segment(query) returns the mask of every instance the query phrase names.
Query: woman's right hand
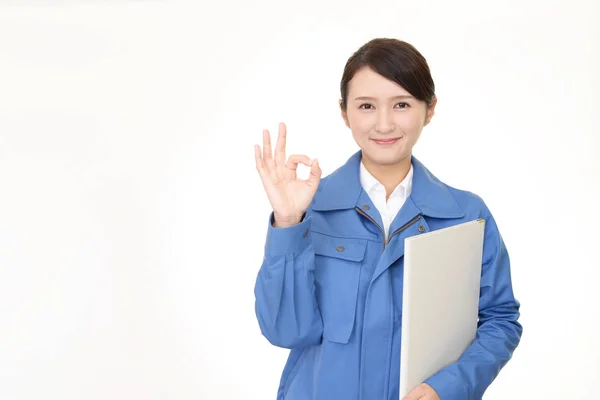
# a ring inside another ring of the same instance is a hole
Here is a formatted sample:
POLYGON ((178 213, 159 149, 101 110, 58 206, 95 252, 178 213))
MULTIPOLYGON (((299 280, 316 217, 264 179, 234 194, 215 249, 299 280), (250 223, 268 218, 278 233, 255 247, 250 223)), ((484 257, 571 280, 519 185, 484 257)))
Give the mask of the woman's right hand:
POLYGON ((274 158, 272 152, 270 134, 268 130, 263 130, 263 146, 262 153, 259 145, 255 145, 256 166, 274 213, 275 227, 288 227, 300 223, 318 188, 322 172, 316 159, 311 161, 306 155, 292 155, 286 160, 285 148, 286 144, 286 127, 284 123, 280 123, 274 158), (309 179, 305 180, 298 179, 296 171, 299 163, 311 167, 309 179))

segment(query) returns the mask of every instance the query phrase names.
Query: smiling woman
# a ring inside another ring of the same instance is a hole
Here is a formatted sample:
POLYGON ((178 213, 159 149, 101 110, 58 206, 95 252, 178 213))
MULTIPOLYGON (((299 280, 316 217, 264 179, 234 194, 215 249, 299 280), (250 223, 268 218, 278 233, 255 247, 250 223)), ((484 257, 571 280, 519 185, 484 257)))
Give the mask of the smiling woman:
POLYGON ((345 123, 351 130, 355 140, 362 150, 362 162, 368 171, 375 175, 385 186, 387 198, 408 172, 411 166, 410 155, 423 129, 432 119, 437 101, 435 94, 435 86, 425 59, 411 44, 387 39, 380 39, 371 42, 364 46, 348 60, 341 82, 341 96, 340 105, 345 123))
POLYGON ((342 77, 340 106, 343 119, 360 149, 339 169, 322 179, 319 163, 305 155, 293 155, 286 159, 286 127, 281 123, 274 155, 268 130, 263 132, 263 148, 255 147, 256 166, 273 210, 269 223, 263 262, 258 274, 255 289, 257 318, 263 335, 274 345, 291 349, 281 380, 277 398, 298 400, 345 399, 398 399, 399 395, 404 238, 482 218, 486 220, 477 338, 458 360, 430 377, 407 396, 406 400, 478 400, 509 359, 520 340, 522 328, 518 320, 520 306, 513 294, 508 254, 493 217, 481 198, 467 191, 456 189, 440 181, 411 154, 424 126, 431 122, 437 102, 434 84, 425 58, 411 44, 393 39, 374 39, 361 47, 348 60, 342 77), (299 180, 295 174, 298 164, 311 166, 308 180, 299 180))

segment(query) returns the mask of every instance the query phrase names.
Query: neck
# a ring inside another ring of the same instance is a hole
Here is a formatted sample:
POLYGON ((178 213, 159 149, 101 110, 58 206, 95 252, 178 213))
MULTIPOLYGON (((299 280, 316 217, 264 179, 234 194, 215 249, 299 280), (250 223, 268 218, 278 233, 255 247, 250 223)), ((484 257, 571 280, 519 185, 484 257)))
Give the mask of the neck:
POLYGON ((411 166, 411 157, 409 156, 397 163, 391 164, 378 164, 371 161, 364 157, 361 159, 365 167, 386 189, 386 199, 388 199, 397 186, 406 178, 411 166))

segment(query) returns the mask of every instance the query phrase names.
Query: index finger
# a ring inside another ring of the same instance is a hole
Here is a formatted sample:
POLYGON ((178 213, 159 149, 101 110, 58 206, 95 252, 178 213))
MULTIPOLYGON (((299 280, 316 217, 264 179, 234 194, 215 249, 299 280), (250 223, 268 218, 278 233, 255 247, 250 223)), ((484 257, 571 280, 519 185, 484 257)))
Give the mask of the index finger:
POLYGON ((276 143, 275 154, 275 161, 276 165, 281 165, 281 166, 285 165, 286 159, 285 150, 286 152, 286 126, 282 121, 279 125, 278 138, 276 143))

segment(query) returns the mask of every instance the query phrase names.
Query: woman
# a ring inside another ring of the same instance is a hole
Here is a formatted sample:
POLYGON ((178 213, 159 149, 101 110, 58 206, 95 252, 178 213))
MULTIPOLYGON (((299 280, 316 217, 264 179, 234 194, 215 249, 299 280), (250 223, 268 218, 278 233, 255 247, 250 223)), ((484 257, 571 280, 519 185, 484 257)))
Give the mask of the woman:
POLYGON ((365 44, 347 61, 341 82, 341 114, 360 149, 343 166, 322 180, 318 162, 302 155, 285 156, 286 127, 281 123, 273 157, 269 132, 263 131, 263 148, 255 147, 256 166, 273 209, 267 235, 264 258, 255 286, 256 312, 262 333, 274 345, 291 349, 281 380, 277 398, 292 400, 367 400, 398 399, 404 239, 411 236, 480 218, 486 219, 477 338, 457 362, 441 370, 411 392, 405 399, 480 400, 484 392, 510 358, 520 339, 522 328, 518 321, 519 305, 513 294, 508 254, 490 211, 478 196, 443 184, 411 154, 423 128, 432 120, 437 101, 429 68, 423 56, 410 44, 392 39, 375 39, 365 44), (297 164, 311 166, 308 180, 296 179, 297 164))

